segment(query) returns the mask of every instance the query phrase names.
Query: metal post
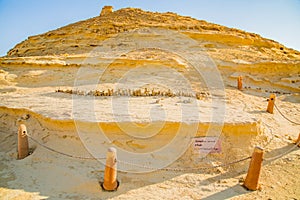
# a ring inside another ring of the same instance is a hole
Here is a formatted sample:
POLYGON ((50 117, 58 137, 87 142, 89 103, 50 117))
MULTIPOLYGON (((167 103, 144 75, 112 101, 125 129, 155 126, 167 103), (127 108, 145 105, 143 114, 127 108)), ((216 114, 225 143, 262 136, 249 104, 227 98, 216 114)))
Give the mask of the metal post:
POLYGON ((263 154, 264 152, 262 148, 260 147, 255 147, 251 160, 246 178, 244 184, 244 186, 250 190, 257 190, 259 187, 259 178, 262 164, 263 158, 263 154))

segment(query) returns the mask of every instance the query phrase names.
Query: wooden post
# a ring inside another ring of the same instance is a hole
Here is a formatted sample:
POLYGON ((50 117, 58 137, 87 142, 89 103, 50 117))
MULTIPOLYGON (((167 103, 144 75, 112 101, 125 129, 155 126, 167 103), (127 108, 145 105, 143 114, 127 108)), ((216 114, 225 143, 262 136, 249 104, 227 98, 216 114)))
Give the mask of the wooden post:
POLYGON ((276 95, 275 94, 271 94, 269 100, 268 98, 268 103, 267 112, 271 113, 272 115, 273 113, 274 106, 276 95))
POLYGON ((262 163, 263 159, 263 149, 260 147, 255 147, 251 160, 246 178, 244 184, 244 186, 250 190, 257 190, 259 187, 259 179, 261 168, 262 163))
POLYGON ((298 143, 298 147, 300 147, 300 134, 299 132, 298 139, 296 141, 296 146, 298 143))
POLYGON ((104 181, 102 185, 102 188, 107 191, 114 191, 118 189, 119 183, 117 179, 117 158, 116 154, 117 152, 115 148, 111 147, 109 148, 108 149, 106 159, 106 164, 104 176, 104 181))
POLYGON ((242 76, 239 76, 237 80, 237 86, 238 90, 242 90, 243 86, 242 85, 242 76))
POLYGON ((26 126, 24 124, 20 124, 18 130, 18 159, 22 159, 28 156, 29 154, 29 150, 28 139, 26 126))

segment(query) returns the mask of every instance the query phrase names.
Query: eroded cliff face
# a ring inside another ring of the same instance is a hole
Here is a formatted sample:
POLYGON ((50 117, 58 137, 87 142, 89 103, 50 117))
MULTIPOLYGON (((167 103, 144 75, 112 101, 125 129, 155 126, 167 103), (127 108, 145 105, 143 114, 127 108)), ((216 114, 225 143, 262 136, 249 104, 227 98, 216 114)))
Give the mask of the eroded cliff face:
POLYGON ((241 60, 249 62, 262 61, 283 61, 300 60, 300 52, 287 48, 275 41, 264 38, 256 34, 207 22, 202 20, 198 20, 190 17, 180 16, 174 13, 169 12, 165 13, 149 12, 140 9, 128 8, 118 10, 113 12, 113 7, 105 6, 100 15, 96 17, 71 24, 46 33, 30 37, 26 40, 18 44, 8 52, 7 56, 11 57, 26 56, 60 55, 63 54, 78 54, 87 53, 91 51, 96 47, 102 44, 103 40, 116 35, 116 34, 140 28, 161 28, 179 31, 180 32, 199 42, 199 45, 211 55, 215 59, 219 59, 223 61, 241 60))

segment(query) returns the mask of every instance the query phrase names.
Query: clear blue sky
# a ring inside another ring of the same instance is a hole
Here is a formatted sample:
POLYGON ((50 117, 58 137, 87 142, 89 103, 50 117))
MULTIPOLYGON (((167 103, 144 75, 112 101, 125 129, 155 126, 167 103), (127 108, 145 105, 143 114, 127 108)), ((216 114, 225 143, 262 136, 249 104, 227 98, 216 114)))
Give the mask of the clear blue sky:
POLYGON ((89 0, 0 0, 0 56, 6 55, 7 51, 29 36, 42 33, 67 25, 67 24, 93 17, 99 15, 101 8, 105 5, 112 5, 115 10, 126 7, 135 7, 150 11, 165 12, 169 11, 223 25, 257 33, 265 37, 278 41, 288 47, 300 50, 300 0, 185 0, 89 0))

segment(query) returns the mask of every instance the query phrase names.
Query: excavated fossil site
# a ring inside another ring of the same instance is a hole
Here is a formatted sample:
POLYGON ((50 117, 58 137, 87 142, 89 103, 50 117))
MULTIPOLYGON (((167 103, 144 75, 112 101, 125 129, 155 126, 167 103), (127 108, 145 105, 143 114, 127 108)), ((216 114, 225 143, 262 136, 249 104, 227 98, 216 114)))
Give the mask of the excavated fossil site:
POLYGON ((256 34, 172 13, 154 13, 135 8, 126 8, 114 11, 110 6, 104 7, 99 16, 72 24, 38 35, 32 36, 12 48, 0 61, 0 199, 208 199, 299 199, 300 195, 300 149, 294 144, 300 132, 300 52, 286 47, 279 43, 256 34), (118 180, 120 184, 115 192, 103 191, 99 183, 104 179, 105 159, 107 147, 115 147, 117 151, 118 180), (261 186, 255 191, 249 191, 243 187, 253 150, 257 146, 264 148, 264 158, 259 181, 261 186), (18 128, 21 123, 27 126, 30 155, 23 159, 18 159, 18 128), (267 112, 268 99, 272 93, 276 95, 274 113, 267 112), (237 88, 237 78, 242 76, 242 87, 237 88), (208 141, 214 143, 207 146, 208 141))

